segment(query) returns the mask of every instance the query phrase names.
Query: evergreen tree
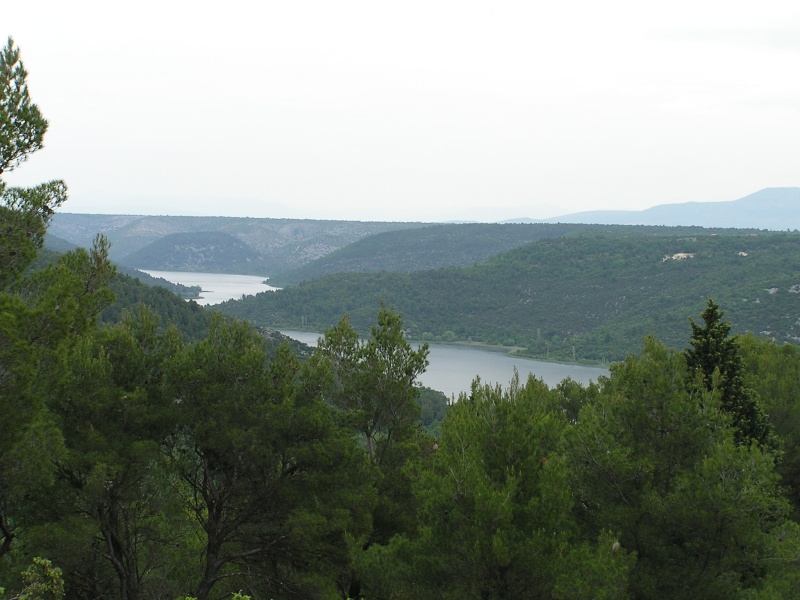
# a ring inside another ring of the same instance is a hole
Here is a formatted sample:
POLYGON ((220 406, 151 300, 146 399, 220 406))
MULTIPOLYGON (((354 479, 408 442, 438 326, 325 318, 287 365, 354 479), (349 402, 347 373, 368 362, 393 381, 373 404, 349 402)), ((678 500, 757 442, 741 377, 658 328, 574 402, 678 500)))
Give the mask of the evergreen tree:
MULTIPOLYGON (((415 515, 410 476, 406 466, 418 458, 429 440, 419 421, 420 408, 417 402, 421 391, 416 379, 427 367, 428 345, 424 344, 415 350, 404 336, 402 316, 382 305, 368 340, 361 340, 345 316, 336 327, 326 332, 310 362, 326 400, 338 410, 338 416, 344 427, 356 434, 366 450, 372 473, 371 484, 378 498, 372 509, 373 528, 370 534, 356 544, 362 548, 388 543, 393 535, 413 528, 415 515)), ((344 596, 361 597, 360 584, 356 577, 343 576, 341 584, 344 596)))
POLYGON ((691 319, 692 336, 690 340, 691 347, 685 351, 687 365, 691 374, 699 375, 706 390, 719 392, 721 407, 731 416, 735 432, 735 439, 738 444, 748 444, 753 443, 770 448, 775 448, 775 440, 766 414, 760 405, 754 391, 746 387, 744 381, 744 371, 737 339, 729 336, 732 324, 722 319, 724 312, 709 298, 707 307, 701 314, 703 325, 698 325, 691 319))
POLYGON ((159 334, 156 314, 146 310, 114 327, 99 329, 83 337, 62 360, 50 408, 58 420, 67 451, 58 460, 55 490, 30 494, 28 502, 37 509, 37 526, 27 531, 27 547, 59 559, 71 598, 117 597, 123 600, 153 597, 156 590, 183 590, 171 583, 182 565, 190 562, 178 552, 188 529, 167 471, 160 463, 160 447, 171 428, 172 399, 163 395, 163 362, 182 349, 177 332, 172 328, 165 334, 159 334))
MULTIPOLYGON (((30 275, 24 275, 42 246, 45 232, 53 211, 66 200, 66 187, 62 181, 54 181, 31 188, 10 188, 0 179, 0 416, 0 517, 0 558, 9 553, 17 532, 25 521, 29 506, 25 496, 53 482, 53 460, 63 452, 63 437, 47 404, 57 364, 82 335, 93 327, 96 314, 111 301, 106 284, 114 271, 107 259, 108 243, 99 236, 92 250, 70 252, 46 269, 30 275)), ((26 82, 27 74, 19 58, 19 52, 10 38, 0 53, 0 173, 13 170, 41 147, 47 123, 30 99, 26 82)))
POLYGON ((388 546, 373 546, 366 554, 362 567, 367 598, 383 598, 520 600, 546 598, 623 598, 629 570, 636 558, 623 550, 614 551, 614 538, 607 532, 600 533, 600 542, 581 543, 570 507, 572 500, 568 468, 563 455, 564 432, 569 427, 563 412, 558 408, 559 397, 542 382, 531 377, 522 385, 516 376, 507 389, 475 383, 470 396, 463 395, 448 411, 435 452, 418 467, 420 472, 412 487, 419 504, 416 529, 394 537, 388 546))
POLYGON ((179 481, 176 485, 184 499, 184 510, 193 522, 201 562, 194 594, 198 600, 220 597, 244 586, 259 597, 303 598, 330 597, 335 593, 335 577, 349 566, 349 536, 362 536, 368 525, 368 511, 363 508, 363 498, 370 496, 365 462, 349 431, 336 427, 332 411, 303 379, 302 368, 285 345, 268 367, 263 340, 247 323, 213 320, 209 337, 167 361, 167 392, 175 401, 178 427, 163 446, 168 461, 179 481))
POLYGON ((9 37, 6 45, 0 52, 0 175, 5 171, 10 172, 26 160, 34 152, 42 147, 44 135, 48 125, 37 106, 31 102, 27 86, 27 73, 20 59, 19 49, 15 48, 13 40, 9 37))
POLYGON ((772 454, 756 444, 738 444, 714 393, 691 385, 684 357, 648 337, 642 355, 612 366, 610 377, 600 381, 599 395, 583 408, 567 445, 572 458, 576 513, 588 541, 607 529, 619 533, 620 545, 638 556, 629 578, 632 596, 639 599, 762 597, 783 597, 779 594, 755 596, 761 589, 790 587, 795 577, 799 536, 797 526, 788 519, 789 506, 780 489, 772 454))

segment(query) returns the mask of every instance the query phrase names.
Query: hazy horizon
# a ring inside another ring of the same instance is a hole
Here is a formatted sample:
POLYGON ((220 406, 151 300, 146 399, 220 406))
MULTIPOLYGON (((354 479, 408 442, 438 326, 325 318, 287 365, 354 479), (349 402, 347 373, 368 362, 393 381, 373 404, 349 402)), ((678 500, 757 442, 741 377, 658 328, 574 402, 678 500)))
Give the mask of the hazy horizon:
POLYGON ((800 82, 794 75, 800 54, 800 3, 766 0, 759 3, 686 0, 660 5, 621 0, 599 4, 585 0, 558 3, 412 2, 396 5, 368 2, 253 3, 237 0, 224 4, 186 1, 108 4, 93 0, 28 0, 4 5, 1 35, 14 37, 28 71, 31 96, 51 123, 43 151, 3 179, 12 185, 32 185, 49 179, 65 179, 71 196, 63 211, 73 213, 264 217, 363 221, 494 222, 521 218, 542 219, 591 210, 641 210, 661 204, 731 201, 768 187, 798 186, 796 157, 800 152, 800 82))

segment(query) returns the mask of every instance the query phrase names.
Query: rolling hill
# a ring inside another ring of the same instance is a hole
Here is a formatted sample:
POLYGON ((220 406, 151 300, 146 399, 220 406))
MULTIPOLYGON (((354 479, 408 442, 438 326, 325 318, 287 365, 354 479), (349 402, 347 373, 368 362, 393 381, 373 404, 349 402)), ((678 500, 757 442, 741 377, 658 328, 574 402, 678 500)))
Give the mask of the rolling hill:
POLYGON ((249 270, 253 264, 259 264, 264 257, 235 236, 220 232, 194 232, 170 234, 122 258, 123 263, 134 268, 172 271, 223 272, 244 272, 249 270))
POLYGON ((395 272, 410 272, 450 267, 462 267, 484 261, 497 254, 539 240, 559 237, 587 235, 617 237, 709 234, 708 230, 696 227, 657 227, 583 224, 533 223, 529 224, 453 224, 382 233, 369 236, 301 267, 270 279, 272 285, 284 287, 338 273, 360 272, 373 273, 384 271, 395 272))
POLYGON ((689 330, 688 319, 699 314, 709 296, 722 305, 737 332, 749 331, 784 342, 796 343, 800 338, 800 234, 750 233, 734 230, 677 235, 579 236, 541 240, 498 255, 474 266, 404 273, 348 273, 329 276, 277 292, 269 292, 216 306, 221 311, 262 325, 323 330, 335 324, 343 314, 349 314, 354 325, 363 332, 367 331, 382 301, 403 313, 410 337, 417 339, 452 341, 460 340, 525 348, 525 353, 542 358, 612 361, 639 350, 641 339, 651 333, 673 346, 684 347, 689 330))
POLYGON ((465 266, 488 259, 492 255, 544 238, 557 237, 588 228, 582 225, 540 224, 441 224, 428 227, 379 233, 362 239, 313 261, 297 269, 289 271, 270 279, 273 285, 283 287, 337 273, 390 271, 395 272, 410 272, 456 266, 465 266))
MULTIPOLYGON (((199 237, 214 233, 231 236, 246 246, 247 251, 230 252, 231 243, 215 245, 221 255, 215 256, 205 244, 203 263, 215 264, 214 269, 222 272, 271 276, 303 265, 367 236, 382 232, 423 227, 423 223, 401 223, 242 218, 238 217, 146 216, 120 215, 91 215, 58 212, 53 217, 49 230, 51 234, 77 246, 89 247, 97 232, 106 235, 111 243, 110 258, 116 262, 141 268, 160 269, 168 257, 163 256, 163 238, 178 234, 191 234, 199 237), (145 250, 151 244, 156 244, 152 249, 145 250)), ((183 262, 171 258, 171 269, 188 271, 195 270, 195 259, 190 252, 182 252, 183 262)), ((190 247, 181 241, 185 248, 190 247)))
MULTIPOLYGON (((223 217, 102 215, 57 213, 52 220, 49 233, 72 245, 88 247, 97 233, 104 233, 111 242, 111 259, 119 263, 145 268, 181 270, 212 269, 219 272, 263 275, 289 284, 337 272, 386 270, 407 271, 463 265, 486 259, 493 254, 552 234, 557 229, 555 224, 629 224, 675 226, 729 227, 780 230, 800 228, 800 188, 770 188, 732 202, 705 202, 663 205, 643 211, 599 211, 573 214, 547 220, 554 229, 500 229, 501 224, 437 225, 435 231, 425 232, 430 223, 400 223, 223 217), (231 236, 244 245, 234 252, 232 243, 208 243, 210 233, 231 236), (178 234, 193 234, 198 239, 187 242, 183 239, 171 251, 163 239, 178 234), (362 240, 364 244, 343 250, 348 246, 362 240), (370 242, 367 237, 386 234, 370 242)), ((518 223, 535 223, 530 219, 518 219, 518 223)))

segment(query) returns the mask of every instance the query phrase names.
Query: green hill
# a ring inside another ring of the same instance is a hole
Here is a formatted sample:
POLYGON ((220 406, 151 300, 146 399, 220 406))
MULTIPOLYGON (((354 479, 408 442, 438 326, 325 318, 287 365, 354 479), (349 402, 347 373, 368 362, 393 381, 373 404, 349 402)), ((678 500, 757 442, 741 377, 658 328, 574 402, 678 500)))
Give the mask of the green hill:
POLYGON ((294 270, 270 278, 273 286, 284 287, 338 273, 358 272, 375 273, 383 271, 410 272, 457 266, 466 266, 484 261, 497 254, 538 240, 565 236, 586 235, 625 237, 633 235, 647 235, 651 236, 708 234, 707 230, 697 227, 665 227, 551 223, 534 223, 530 224, 445 224, 407 230, 378 233, 364 238, 294 270))
POLYGON ((264 258, 242 241, 229 234, 218 232, 170 233, 122 259, 123 264, 136 268, 146 268, 171 271, 223 272, 238 272, 247 271, 250 266, 258 263, 264 258))
POLYGON ((495 254, 544 238, 561 236, 586 227, 582 225, 538 224, 442 224, 421 228, 379 233, 362 239, 303 266, 271 279, 273 284, 281 287, 315 279, 328 275, 347 272, 378 272, 382 271, 409 272, 455 266, 464 266, 485 260, 495 254))
POLYGON ((175 324, 186 341, 194 341, 206 337, 212 314, 196 303, 186 301, 165 287, 147 285, 133 276, 118 272, 109 286, 115 297, 114 302, 100 313, 99 319, 102 324, 113 324, 120 321, 124 312, 136 310, 137 305, 146 305, 158 314, 162 326, 171 323, 175 324))
POLYGON ((765 233, 755 234, 732 230, 716 233, 706 231, 692 235, 634 236, 583 236, 542 240, 501 254, 483 263, 465 267, 406 273, 352 273, 330 276, 287 289, 217 305, 218 310, 265 325, 323 330, 348 313, 357 329, 366 332, 381 301, 402 312, 410 336, 417 339, 452 341, 460 340, 520 347, 532 356, 561 359, 616 361, 640 348, 641 338, 651 333, 677 348, 685 344, 690 316, 699 314, 709 296, 723 307, 737 332, 749 331, 784 342, 796 342, 800 337, 800 234, 765 233))

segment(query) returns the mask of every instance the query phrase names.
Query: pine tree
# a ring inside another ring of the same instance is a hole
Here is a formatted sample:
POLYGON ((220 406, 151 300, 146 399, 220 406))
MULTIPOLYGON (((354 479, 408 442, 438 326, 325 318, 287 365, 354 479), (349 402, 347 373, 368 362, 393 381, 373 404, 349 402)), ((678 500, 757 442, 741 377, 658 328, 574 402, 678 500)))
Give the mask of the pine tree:
POLYGON ((731 324, 723 320, 724 312, 709 298, 707 307, 701 314, 704 324, 698 325, 690 319, 692 334, 690 341, 691 348, 685 351, 686 361, 691 374, 701 374, 704 387, 711 392, 715 388, 721 395, 721 406, 732 418, 737 444, 748 444, 755 443, 763 447, 770 448, 775 446, 774 436, 766 414, 760 404, 754 391, 744 386, 743 365, 736 338, 730 336, 731 324))
MULTIPOLYGON (((94 327, 97 315, 112 299, 107 284, 115 270, 107 260, 108 242, 99 235, 91 251, 79 249, 66 254, 45 269, 28 272, 42 245, 47 226, 54 212, 68 197, 64 181, 56 180, 30 188, 10 187, 0 178, 0 416, 0 560, 9 553, 30 509, 29 495, 52 484, 54 476, 53 462, 64 451, 63 436, 47 404, 53 395, 50 386, 56 377, 59 360, 68 354, 80 336, 94 327)), ((29 97, 27 75, 13 41, 9 38, 6 46, 0 49, 0 173, 13 171, 41 147, 48 124, 29 97)))

